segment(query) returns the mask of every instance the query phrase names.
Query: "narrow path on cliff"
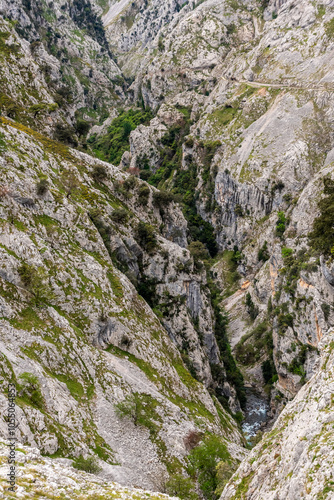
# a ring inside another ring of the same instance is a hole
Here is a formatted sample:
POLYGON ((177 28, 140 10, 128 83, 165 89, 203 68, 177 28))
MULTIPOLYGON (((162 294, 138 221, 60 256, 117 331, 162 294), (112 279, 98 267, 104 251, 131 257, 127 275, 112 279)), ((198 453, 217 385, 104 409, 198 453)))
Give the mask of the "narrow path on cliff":
MULTIPOLYGON (((278 88, 282 88, 292 90, 298 90, 327 92, 334 92, 334 88, 329 88, 324 85, 320 87, 321 86, 307 86, 289 85, 281 83, 276 83, 256 81, 243 80, 239 80, 233 77, 229 78, 222 76, 221 79, 231 83, 241 83, 246 84, 252 87, 259 88, 265 87, 278 88)), ((212 69, 212 65, 202 65, 204 66, 192 67, 186 67, 175 69, 165 69, 164 71, 160 71, 147 73, 147 76, 150 78, 158 74, 162 75, 167 76, 175 74, 182 74, 186 71, 201 71, 209 69, 212 69)))
MULTIPOLYGON (((301 87, 297 85, 287 85, 274 83, 256 82, 257 81, 252 82, 247 80, 233 80, 237 83, 243 83, 256 88, 268 87, 275 88, 284 88, 294 90, 299 90, 320 91, 325 91, 334 92, 334 88, 320 87, 301 87)), ((228 81, 228 80, 224 78, 224 79, 228 81)))

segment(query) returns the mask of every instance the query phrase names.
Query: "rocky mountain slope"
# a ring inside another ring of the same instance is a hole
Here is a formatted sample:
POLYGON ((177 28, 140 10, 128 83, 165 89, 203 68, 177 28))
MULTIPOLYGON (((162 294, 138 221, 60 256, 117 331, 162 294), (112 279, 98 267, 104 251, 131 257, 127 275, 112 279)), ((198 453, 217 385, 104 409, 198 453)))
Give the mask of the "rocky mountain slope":
MULTIPOLYGON (((217 498, 240 460, 247 454, 239 425, 245 408, 245 385, 270 402, 269 426, 276 425, 247 457, 224 490, 222 498, 292 498, 296 491, 304 498, 331 498, 331 453, 328 447, 315 475, 313 446, 323 431, 329 448, 333 412, 318 402, 321 393, 331 402, 330 349, 334 319, 333 306, 332 232, 333 112, 334 5, 332 1, 284 0, 125 1, 45 2, 0 2, 1 112, 1 179, 0 183, 1 233, 1 319, 3 384, 11 377, 18 385, 19 439, 52 456, 99 455, 103 477, 125 485, 164 490, 170 478, 191 477, 194 491, 172 491, 184 498, 217 498), (207 449, 214 458, 208 487, 198 456, 207 449)), ((5 438, 5 421, 0 428, 5 438)))
MULTIPOLYGON (((125 275, 119 272, 112 262, 115 240, 121 249, 138 258, 142 267, 149 258, 152 269, 170 268, 168 283, 160 285, 165 298, 164 288, 171 291, 170 300, 181 301, 179 314, 184 313, 184 322, 188 317, 183 305, 197 297, 197 307, 204 308, 195 277, 191 276, 192 261, 189 251, 159 234, 160 214, 150 201, 143 210, 138 202, 138 185, 126 206, 122 200, 128 183, 140 183, 112 166, 45 138, 32 130, 7 118, 1 118, 2 157, 1 234, 1 288, 2 380, 4 392, 8 378, 16 381, 18 388, 18 440, 36 446, 48 455, 77 456, 94 452, 105 461, 105 475, 125 484, 134 484, 148 488, 161 487, 160 481, 182 468, 182 463, 188 452, 188 437, 208 431, 221 435, 235 458, 242 458, 242 438, 234 420, 187 370, 177 349, 155 315, 125 275), (189 272, 179 271, 177 280, 173 275, 174 265, 188 262, 189 272), (40 185, 46 178, 48 187, 41 194, 40 185), (102 166, 103 180, 95 177, 102 166), (118 409, 117 403, 123 403, 123 414, 118 409), (127 418, 127 430, 125 434, 123 418, 127 418)), ((208 355, 218 350, 210 330, 200 345, 197 336, 188 352, 204 381, 209 384, 208 355)), ((185 222, 179 208, 170 206, 167 230, 178 229, 178 239, 184 230, 185 222)), ((2 433, 6 436, 6 422, 2 421, 2 433)), ((2 407, 5 412, 6 398, 3 394, 2 407)))
POLYGON ((97 17, 90 2, 74 2, 71 6, 66 2, 56 2, 49 6, 44 2, 10 2, 2 1, 0 5, 1 23, 1 95, 0 106, 5 114, 48 135, 55 134, 58 140, 64 140, 77 146, 89 126, 114 114, 114 110, 124 96, 123 92, 124 80, 113 58, 106 40, 101 20, 97 17))
MULTIPOLYGON (((19 483, 15 496, 23 499, 32 498, 55 498, 60 495, 66 499, 89 499, 91 500, 99 498, 125 500, 140 500, 144 499, 159 500, 170 499, 173 497, 158 493, 152 493, 138 489, 126 488, 122 487, 118 484, 104 481, 91 474, 78 471, 72 468, 70 460, 64 459, 52 459, 41 456, 39 449, 20 445, 17 451, 17 457, 19 461, 19 483)), ((1 494, 4 495, 7 488, 7 449, 3 442, 0 449, 1 456, 0 479, 1 494)))
POLYGON ((154 174, 148 181, 178 191, 179 176, 175 176, 175 168, 195 173, 196 209, 214 228, 219 248, 226 254, 213 268, 219 287, 225 291, 224 305, 230 316, 229 332, 232 346, 249 382, 256 385, 261 375, 261 364, 265 361, 269 374, 277 373, 280 398, 294 396, 304 380, 312 376, 314 364, 319 354, 318 343, 323 333, 332 323, 331 301, 333 293, 320 268, 318 257, 309 249, 308 236, 317 210, 317 201, 323 188, 322 179, 331 173, 333 140, 332 127, 333 88, 331 83, 333 68, 332 4, 300 2, 269 3, 264 11, 260 4, 207 1, 194 10, 189 4, 159 33, 146 56, 146 68, 132 86, 140 85, 146 103, 159 109, 150 126, 141 126, 130 135, 131 155, 127 160, 133 167, 147 165, 154 174), (179 143, 181 158, 178 163, 162 161, 168 142, 165 133, 176 133, 183 128, 186 138, 179 143), (233 270, 228 252, 238 252, 238 268, 233 270), (186 108, 190 114, 187 128, 181 116, 186 108), (163 38, 163 46, 157 42, 163 38))
POLYGON ((260 444, 255 447, 224 490, 221 499, 265 498, 270 499, 291 499, 300 498, 313 499, 317 498, 329 499, 334 497, 333 463, 334 459, 333 446, 333 403, 334 399, 333 366, 334 335, 332 331, 324 337, 319 346, 322 353, 318 369, 311 379, 298 393, 295 399, 287 405, 279 417, 275 426, 272 431, 266 434, 260 444))

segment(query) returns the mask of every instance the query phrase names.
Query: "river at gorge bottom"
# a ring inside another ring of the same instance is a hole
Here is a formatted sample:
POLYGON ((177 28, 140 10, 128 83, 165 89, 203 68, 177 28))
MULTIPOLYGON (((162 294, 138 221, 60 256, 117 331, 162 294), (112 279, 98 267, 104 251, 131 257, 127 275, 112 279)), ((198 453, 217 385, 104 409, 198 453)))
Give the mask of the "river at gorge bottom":
POLYGON ((249 441, 250 438, 254 437, 261 428, 261 425, 266 422, 267 422, 268 418, 269 404, 268 400, 260 394, 250 388, 246 388, 246 395, 247 399, 245 411, 245 418, 242 424, 242 429, 245 435, 246 440, 249 441))

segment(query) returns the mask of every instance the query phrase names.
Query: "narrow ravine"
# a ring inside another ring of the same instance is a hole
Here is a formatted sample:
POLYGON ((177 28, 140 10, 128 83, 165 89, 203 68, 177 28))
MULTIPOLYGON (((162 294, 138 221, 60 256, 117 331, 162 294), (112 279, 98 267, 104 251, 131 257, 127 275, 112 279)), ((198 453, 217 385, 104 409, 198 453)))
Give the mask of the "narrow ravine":
POLYGON ((251 438, 256 436, 257 433, 268 420, 269 403, 267 399, 253 389, 251 388, 247 388, 246 391, 247 400, 245 412, 245 419, 242 425, 242 429, 245 435, 247 442, 250 442, 251 438))

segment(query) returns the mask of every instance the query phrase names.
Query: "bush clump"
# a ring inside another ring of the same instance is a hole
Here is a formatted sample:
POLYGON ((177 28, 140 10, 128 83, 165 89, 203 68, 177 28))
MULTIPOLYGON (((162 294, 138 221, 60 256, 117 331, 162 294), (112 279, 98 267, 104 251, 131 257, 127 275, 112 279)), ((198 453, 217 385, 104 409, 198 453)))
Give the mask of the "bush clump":
POLYGON ((290 372, 301 377, 301 382, 303 383, 305 382, 306 374, 304 366, 307 358, 307 353, 309 349, 312 350, 312 346, 307 345, 303 344, 299 344, 299 352, 298 354, 291 362, 287 367, 290 372))
POLYGON ((55 128, 54 136, 56 140, 63 143, 68 144, 75 147, 79 144, 78 143, 74 135, 74 129, 67 125, 63 125, 58 123, 55 128))
POLYGON ((268 245, 267 241, 265 241, 262 247, 259 249, 258 254, 258 261, 262 261, 265 262, 269 259, 270 255, 268 249, 268 245))
POLYGON ((86 136, 90 128, 90 124, 86 121, 82 119, 78 119, 76 123, 76 131, 79 135, 80 136, 86 136))
POLYGON ((327 23, 326 23, 325 27, 325 31, 327 36, 330 40, 334 39, 334 18, 327 23))
POLYGON ((112 213, 110 217, 114 222, 123 224, 127 222, 128 218, 128 213, 126 209, 122 208, 116 208, 112 213))
POLYGON ((255 305, 249 292, 246 295, 246 305, 247 311, 250 316, 250 318, 254 321, 258 315, 259 314, 259 310, 257 306, 255 305))
POLYGON ((215 491, 216 497, 216 498, 220 498, 221 495, 226 484, 235 471, 236 467, 235 464, 224 461, 220 461, 222 462, 219 462, 216 468, 216 477, 217 487, 215 491))
POLYGON ((40 383, 37 377, 31 373, 25 372, 19 376, 18 395, 22 400, 31 405, 39 409, 44 409, 45 405, 40 383))
POLYGON ((69 198, 72 193, 80 186, 79 180, 78 180, 74 171, 75 170, 65 170, 64 172, 63 170, 61 177, 61 181, 67 194, 67 198, 69 198))
POLYGON ((200 488, 206 499, 211 500, 216 500, 217 497, 215 493, 218 486, 217 465, 222 461, 232 465, 231 458, 226 446, 218 436, 210 435, 203 440, 201 444, 192 450, 188 457, 189 463, 188 472, 192 478, 197 478, 200 488))
POLYGON ((161 190, 162 191, 157 191, 153 193, 153 201, 154 205, 160 208, 166 207, 168 205, 174 200, 174 198, 173 194, 167 191, 161 190))
POLYGON ((22 281, 25 286, 33 296, 33 300, 36 305, 40 305, 44 302, 50 299, 52 295, 48 282, 48 277, 46 271, 41 267, 36 267, 27 263, 23 263, 22 265, 18 267, 18 272, 20 276, 22 281))
POLYGON ((49 187, 49 183, 47 179, 48 178, 42 178, 37 182, 36 187, 36 191, 39 196, 43 196, 48 191, 49 187))
POLYGON ((196 447, 200 442, 202 438, 202 433, 199 432, 194 430, 192 430, 188 432, 183 441, 187 451, 190 451, 196 447))
POLYGON ((201 242, 199 241, 194 241, 189 244, 188 249, 190 253, 194 259, 195 262, 199 260, 208 260, 210 257, 207 247, 201 242))
POLYGON ((153 252, 156 248, 158 243, 157 240, 154 228, 149 224, 140 221, 137 226, 135 231, 135 235, 136 239, 140 246, 141 246, 149 253, 153 252))
POLYGON ((284 263, 284 267, 280 270, 280 274, 285 275, 285 284, 283 288, 291 297, 294 302, 296 293, 298 280, 300 276, 301 271, 303 270, 307 272, 317 270, 317 266, 316 263, 307 263, 310 257, 309 253, 306 248, 303 248, 296 253, 292 249, 284 247, 282 249, 282 255, 284 263))
POLYGON ((190 136, 189 136, 185 141, 184 143, 186 147, 191 148, 194 146, 194 138, 190 136))
POLYGON ((284 233, 286 229, 286 226, 287 220, 285 215, 284 212, 278 212, 278 218, 276 222, 276 235, 282 238, 284 233))
POLYGON ((184 477, 182 474, 175 474, 169 478, 166 484, 166 489, 168 494, 172 496, 176 496, 182 500, 198 500, 198 496, 194 490, 194 482, 189 478, 184 477))
POLYGON ((244 365, 251 365, 260 359, 264 352, 264 348, 266 350, 270 358, 272 358, 273 344, 272 331, 268 330, 268 326, 266 322, 262 322, 256 326, 253 330, 243 336, 236 346, 235 351, 236 357, 239 362, 244 365))
POLYGON ((285 187, 284 183, 280 180, 278 181, 273 183, 271 190, 271 194, 274 195, 275 195, 276 190, 277 191, 281 192, 284 188, 285 187))
POLYGON ((125 398, 125 400, 115 404, 115 411, 119 418, 128 418, 137 426, 143 426, 149 429, 149 430, 152 435, 156 435, 158 428, 157 422, 161 422, 161 418, 156 410, 158 403, 153 397, 148 394, 140 393, 132 393, 125 398))
POLYGON ((149 187, 145 185, 141 185, 138 190, 138 201, 140 205, 147 205, 149 200, 150 191, 149 187))
POLYGON ((124 189, 129 190, 130 190, 134 189, 137 184, 137 178, 133 175, 131 175, 125 179, 123 183, 123 185, 124 189))
POLYGON ((244 216, 244 212, 241 205, 240 204, 236 204, 235 208, 234 210, 236 215, 240 217, 243 217, 244 216))
POLYGON ((95 165, 93 169, 92 176, 95 181, 95 182, 100 183, 107 179, 108 175, 108 173, 106 167, 102 165, 95 165))
POLYGON ((313 230, 309 235, 309 241, 312 248, 326 257, 328 257, 334 254, 334 181, 327 177, 323 179, 324 187, 324 193, 325 197, 319 201, 318 206, 320 210, 320 215, 314 221, 313 226, 313 230))
POLYGON ((280 332, 284 332, 286 331, 288 327, 293 327, 294 318, 292 314, 288 313, 287 314, 281 313, 278 316, 278 325, 280 329, 280 332))
POLYGON ((328 321, 331 309, 330 305, 326 303, 322 303, 321 305, 321 309, 322 309, 324 315, 325 321, 328 321))
POLYGON ((261 367, 264 380, 266 384, 271 384, 278 379, 276 369, 274 364, 273 361, 268 359, 263 362, 262 361, 261 367))
POLYGON ((80 456, 73 461, 73 467, 79 470, 81 470, 92 474, 96 474, 100 472, 102 469, 98 463, 98 461, 95 456, 91 456, 85 459, 81 454, 80 456))
POLYGON ((125 400, 115 404, 115 409, 116 413, 119 418, 128 418, 133 421, 134 424, 137 425, 140 412, 140 400, 134 395, 126 396, 125 400))

